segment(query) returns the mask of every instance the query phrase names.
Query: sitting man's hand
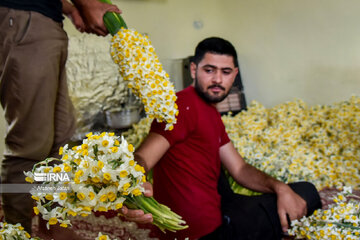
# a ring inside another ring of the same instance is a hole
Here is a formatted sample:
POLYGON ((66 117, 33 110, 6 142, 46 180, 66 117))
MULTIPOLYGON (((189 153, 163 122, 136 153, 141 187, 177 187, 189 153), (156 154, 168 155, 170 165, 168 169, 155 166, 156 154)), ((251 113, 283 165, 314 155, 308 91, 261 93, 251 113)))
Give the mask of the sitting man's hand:
MULTIPOLYGON (((146 214, 142 211, 144 210, 136 210, 128 209, 125 205, 123 208, 122 206, 121 212, 122 214, 127 220, 136 222, 142 224, 151 223, 153 220, 152 214, 148 213, 146 214)), ((146 197, 150 197, 153 196, 153 191, 151 183, 147 182, 146 181, 143 185, 143 186, 145 190, 144 194, 146 197)))
POLYGON ((307 206, 306 201, 302 198, 296 193, 287 185, 283 184, 280 191, 277 192, 277 198, 278 212, 282 228, 285 233, 289 227, 289 221, 296 220, 294 219, 299 219, 307 214, 307 206))

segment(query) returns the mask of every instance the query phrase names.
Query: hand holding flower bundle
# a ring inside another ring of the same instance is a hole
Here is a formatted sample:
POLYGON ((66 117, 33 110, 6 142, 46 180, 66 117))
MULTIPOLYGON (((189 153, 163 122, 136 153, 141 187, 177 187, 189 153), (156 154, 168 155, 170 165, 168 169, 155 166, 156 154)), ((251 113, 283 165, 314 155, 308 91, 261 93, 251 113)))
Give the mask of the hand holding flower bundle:
MULTIPOLYGON (((104 15, 104 22, 108 30, 113 36, 111 43, 111 55, 114 61, 119 67, 120 74, 125 81, 129 81, 128 86, 132 90, 135 95, 139 97, 144 105, 145 111, 148 117, 152 118, 156 118, 158 122, 166 122, 165 130, 172 130, 175 123, 178 112, 177 106, 175 102, 177 98, 175 94, 174 85, 169 81, 169 76, 164 70, 148 37, 143 35, 132 29, 128 29, 120 14, 109 12, 104 15)), ((100 0, 106 3, 111 4, 111 0, 100 0)))
POLYGON ((60 223, 60 226, 65 227, 71 225, 70 218, 72 216, 80 215, 85 217, 95 211, 119 210, 124 204, 131 208, 140 208, 145 212, 153 214, 154 224, 158 226, 162 231, 167 230, 174 231, 183 229, 187 227, 181 217, 174 213, 167 207, 158 203, 153 198, 143 197, 144 189, 142 185, 146 180, 144 168, 135 162, 133 154, 134 148, 122 136, 121 138, 112 133, 104 133, 98 135, 88 134, 86 139, 83 140, 82 144, 71 148, 67 145, 60 148, 61 162, 50 166, 50 162, 59 159, 48 159, 35 165, 32 171, 25 173, 27 181, 33 182, 36 175, 42 173, 67 173, 69 178, 74 181, 63 182, 59 181, 45 182, 46 186, 51 186, 52 191, 42 191, 32 190, 32 198, 36 200, 37 204, 33 211, 37 214, 41 213, 43 219, 48 221, 48 226, 60 223), (68 187, 68 191, 58 191, 56 187, 62 186, 61 184, 68 187))

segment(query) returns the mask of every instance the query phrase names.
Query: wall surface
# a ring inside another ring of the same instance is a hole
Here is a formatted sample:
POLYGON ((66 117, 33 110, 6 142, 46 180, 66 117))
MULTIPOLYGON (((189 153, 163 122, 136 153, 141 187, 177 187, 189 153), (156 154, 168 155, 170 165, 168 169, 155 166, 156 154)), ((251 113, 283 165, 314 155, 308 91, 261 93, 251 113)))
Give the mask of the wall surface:
MULTIPOLYGON (((179 91, 181 78, 179 59, 192 55, 194 48, 199 41, 208 36, 221 36, 231 41, 238 50, 240 69, 244 85, 247 101, 256 100, 268 107, 298 98, 302 99, 310 105, 319 104, 328 104, 347 99, 353 94, 360 95, 360 29, 358 25, 360 21, 360 1, 355 0, 203 0, 113 0, 123 11, 123 16, 129 27, 137 29, 139 32, 148 34, 164 67, 170 74, 179 91)), ((65 28, 70 37, 78 34, 69 21, 65 20, 65 28)), ((4 135, 4 130, 0 127, 0 134, 4 135)))
POLYGON ((340 1, 332 0, 276 0, 271 1, 259 0, 240 1, 228 0, 221 11, 229 13, 228 28, 236 31, 229 31, 227 35, 234 39, 239 53, 242 74, 247 95, 249 99, 255 99, 270 107, 276 104, 295 98, 300 98, 311 104, 328 104, 349 98, 353 94, 360 94, 360 29, 356 24, 360 19, 358 12, 360 8, 360 2, 351 0, 340 1))

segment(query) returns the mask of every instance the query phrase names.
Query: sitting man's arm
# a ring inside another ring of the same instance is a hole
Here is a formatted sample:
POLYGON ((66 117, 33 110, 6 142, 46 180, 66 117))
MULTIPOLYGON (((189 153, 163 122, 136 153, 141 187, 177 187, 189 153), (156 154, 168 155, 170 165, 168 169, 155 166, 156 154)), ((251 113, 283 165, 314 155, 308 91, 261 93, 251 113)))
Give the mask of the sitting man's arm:
POLYGON ((307 211, 306 201, 297 194, 286 184, 277 180, 252 166, 246 163, 237 151, 231 142, 229 142, 220 148, 220 156, 222 163, 234 179, 241 185, 252 190, 265 193, 275 193, 277 196, 277 204, 279 217, 283 231, 286 231, 289 227, 287 218, 287 214, 291 220, 298 219, 306 215, 307 211))

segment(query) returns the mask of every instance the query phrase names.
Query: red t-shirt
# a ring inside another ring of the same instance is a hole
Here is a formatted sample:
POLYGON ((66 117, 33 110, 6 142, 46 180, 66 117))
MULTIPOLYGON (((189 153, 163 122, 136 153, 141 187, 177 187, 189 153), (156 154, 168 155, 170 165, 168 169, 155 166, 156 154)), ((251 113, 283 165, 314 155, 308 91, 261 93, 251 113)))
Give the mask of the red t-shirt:
POLYGON ((178 98, 176 103, 179 107, 179 115, 172 131, 164 131, 165 125, 154 120, 150 131, 160 134, 166 138, 171 146, 170 148, 154 168, 153 178, 154 196, 156 200, 168 206, 175 212, 182 216, 189 226, 189 229, 178 231, 174 234, 168 231, 162 238, 167 239, 174 239, 175 237, 179 240, 188 237, 191 239, 198 238, 212 232, 221 225, 221 219, 220 196, 217 190, 218 180, 221 166, 219 152, 219 148, 230 141, 226 132, 220 115, 215 107, 205 102, 196 92, 193 86, 191 86, 177 93, 178 98))

